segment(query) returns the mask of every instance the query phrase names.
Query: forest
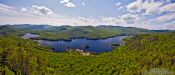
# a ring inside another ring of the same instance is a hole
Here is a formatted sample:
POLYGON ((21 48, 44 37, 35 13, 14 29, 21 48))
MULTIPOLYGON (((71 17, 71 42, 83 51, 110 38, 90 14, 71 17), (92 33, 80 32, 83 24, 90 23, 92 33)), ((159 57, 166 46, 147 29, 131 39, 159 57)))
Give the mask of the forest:
POLYGON ((173 31, 157 32, 148 30, 133 28, 128 28, 104 26, 98 27, 97 28, 91 27, 71 27, 67 26, 61 27, 54 27, 44 26, 43 29, 35 29, 36 27, 26 30, 30 27, 13 26, 15 27, 7 26, 1 26, 0 29, 0 75, 147 75, 147 71, 148 72, 155 68, 162 68, 171 73, 174 74, 175 68, 175 32, 173 31), (59 53, 52 52, 51 48, 47 47, 40 46, 37 42, 30 39, 24 39, 19 36, 26 34, 28 32, 34 33, 42 35, 40 38, 55 39, 68 39, 76 37, 104 38, 124 34, 131 35, 134 37, 125 38, 124 43, 120 47, 116 47, 112 52, 106 52, 98 54, 91 54, 88 56, 82 56, 79 52, 75 51, 71 51, 59 53), (85 32, 79 32, 83 30, 85 32), (96 34, 100 34, 97 37, 96 34), (122 30, 127 32, 122 32, 122 30), (52 31, 57 30, 59 31, 52 31))
MULTIPOLYGON (((27 33, 31 33, 38 34, 41 36, 32 39, 39 39, 56 40, 71 40, 73 38, 84 38, 95 39, 106 38, 118 36, 123 35, 130 35, 143 34, 147 34, 158 33, 159 30, 154 31, 145 29, 136 28, 132 27, 128 27, 112 26, 105 26, 105 25, 93 27, 94 26, 59 26, 41 25, 35 25, 26 24, 22 25, 6 25, 0 26, 0 34, 2 35, 6 35, 21 36, 27 33)), ((165 31, 161 31, 164 32, 169 32, 169 30, 165 31)))

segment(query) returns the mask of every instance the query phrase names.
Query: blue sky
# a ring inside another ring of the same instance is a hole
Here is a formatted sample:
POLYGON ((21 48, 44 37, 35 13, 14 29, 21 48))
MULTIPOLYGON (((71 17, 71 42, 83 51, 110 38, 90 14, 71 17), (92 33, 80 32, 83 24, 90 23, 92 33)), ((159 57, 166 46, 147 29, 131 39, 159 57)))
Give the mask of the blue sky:
POLYGON ((103 25, 113 25, 117 26, 134 27, 149 29, 168 29, 175 30, 175 0, 0 0, 0 23, 1 25, 6 24, 41 24, 58 25, 56 26, 65 25, 70 25, 74 26, 79 25, 90 25, 94 26, 103 25))

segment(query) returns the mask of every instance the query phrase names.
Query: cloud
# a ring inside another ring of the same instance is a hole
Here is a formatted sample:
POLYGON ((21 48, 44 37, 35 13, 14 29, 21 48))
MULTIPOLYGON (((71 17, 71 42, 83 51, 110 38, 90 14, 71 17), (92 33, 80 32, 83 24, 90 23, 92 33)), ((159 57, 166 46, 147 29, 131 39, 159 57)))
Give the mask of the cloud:
POLYGON ((13 12, 14 8, 10 6, 8 6, 4 4, 1 4, 0 2, 0 13, 2 13, 13 12))
POLYGON ((175 21, 173 21, 169 23, 166 23, 164 27, 165 27, 165 29, 175 30, 175 21))
POLYGON ((152 1, 150 2, 148 1, 150 0, 146 1, 142 4, 142 9, 146 11, 146 14, 151 14, 162 13, 159 11, 159 7, 163 5, 163 3, 161 2, 156 2, 152 1))
POLYGON ((27 12, 29 10, 27 8, 23 7, 21 8, 21 12, 27 12))
POLYGON ((167 7, 168 8, 170 8, 174 11, 173 9, 174 5, 175 4, 171 4, 169 0, 137 0, 133 2, 128 4, 126 7, 128 11, 132 13, 136 13, 145 12, 145 14, 149 15, 156 14, 160 14, 166 11, 168 11, 167 7), (168 6, 166 6, 167 3, 168 6))
POLYGON ((70 2, 70 0, 61 0, 60 3, 63 4, 70 2))
POLYGON ((6 4, 1 4, 0 2, 0 8, 3 9, 1 8, 8 9, 15 9, 13 7, 5 5, 6 4))
POLYGON ((100 21, 96 19, 92 18, 94 17, 88 18, 78 17, 78 21, 79 20, 77 24, 82 25, 94 25, 94 26, 98 24, 99 22, 100 24, 100 21))
POLYGON ((126 7, 129 12, 135 12, 133 13, 137 12, 141 12, 142 6, 142 0, 137 0, 133 2, 128 4, 126 7))
POLYGON ((75 7, 76 7, 75 4, 74 4, 70 2, 67 3, 63 5, 67 7, 72 7, 70 8, 75 7))
POLYGON ((149 21, 153 22, 159 22, 160 23, 168 21, 175 19, 175 13, 171 13, 161 16, 160 16, 155 19, 149 21))
POLYGON ((124 6, 121 6, 118 8, 119 10, 124 9, 124 6))
POLYGON ((104 22, 109 25, 109 24, 112 25, 116 25, 117 24, 118 25, 126 23, 125 22, 119 18, 107 17, 102 17, 102 22, 104 22))
POLYGON ((45 6, 42 6, 34 5, 30 7, 22 7, 21 10, 15 8, 4 4, 0 4, 0 14, 3 14, 1 15, 0 16, 0 24, 43 24, 58 25, 56 26, 63 25, 70 25, 74 26, 81 25, 88 26, 86 25, 91 25, 95 26, 100 25, 109 25, 122 26, 129 27, 127 26, 134 27, 150 29, 171 29, 175 30, 174 22, 172 22, 175 18, 175 14, 173 9, 174 5, 173 3, 168 3, 170 4, 165 4, 159 7, 160 10, 158 11, 167 12, 171 12, 157 17, 153 17, 155 18, 151 20, 153 21, 149 21, 148 22, 149 18, 147 18, 143 15, 141 15, 133 13, 129 13, 125 14, 120 17, 96 17, 98 18, 92 17, 79 17, 75 16, 73 17, 66 15, 68 16, 64 16, 58 17, 63 14, 58 14, 54 13, 51 9, 45 6), (2 15, 5 14, 7 15, 2 15), (159 23, 160 21, 160 25, 159 23))
POLYGON ((121 5, 121 2, 118 2, 114 5, 118 7, 121 5))
POLYGON ((122 6, 121 2, 118 2, 115 4, 116 8, 117 6, 119 10, 125 9, 124 8, 124 6, 122 6))
POLYGON ((171 4, 167 4, 159 8, 160 11, 163 12, 175 12, 175 3, 169 3, 171 4))
POLYGON ((33 5, 32 7, 28 8, 23 7, 21 8, 21 12, 35 14, 36 15, 49 16, 54 15, 53 11, 50 9, 44 6, 33 5))
POLYGON ((137 15, 129 14, 124 14, 126 15, 122 15, 121 18, 123 20, 128 24, 132 24, 136 21, 135 20, 139 18, 137 15))
POLYGON ((89 21, 85 18, 81 17, 79 17, 79 21, 80 20, 84 22, 88 22, 89 21))
POLYGON ((86 4, 86 3, 82 1, 81 3, 84 7, 86 4))
POLYGON ((61 0, 60 3, 63 4, 64 4, 64 6, 72 8, 77 6, 72 2, 70 1, 72 0, 61 0))

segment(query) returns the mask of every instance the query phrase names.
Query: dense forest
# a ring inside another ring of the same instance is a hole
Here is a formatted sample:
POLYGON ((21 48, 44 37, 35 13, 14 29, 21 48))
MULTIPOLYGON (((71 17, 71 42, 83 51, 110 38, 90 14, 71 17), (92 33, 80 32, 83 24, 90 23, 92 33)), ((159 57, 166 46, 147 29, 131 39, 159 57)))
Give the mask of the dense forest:
MULTIPOLYGON (((149 33, 152 32, 155 34, 141 34, 133 35, 133 37, 125 38, 124 41, 126 42, 119 47, 117 47, 111 52, 107 52, 99 54, 92 54, 88 56, 84 56, 80 54, 80 53, 76 51, 72 51, 61 53, 56 53, 52 52, 51 48, 47 47, 40 46, 38 43, 30 39, 23 39, 20 37, 15 35, 21 35, 25 33, 30 31, 30 28, 28 31, 24 29, 24 31, 22 28, 18 29, 20 30, 16 29, 15 30, 8 27, 4 28, 9 28, 8 30, 3 28, 1 28, 0 33, 1 33, 0 40, 0 75, 143 75, 147 73, 149 71, 154 68, 163 68, 170 72, 174 73, 175 69, 175 32, 172 32, 156 33, 150 30, 149 33), (1 30, 4 29, 3 31, 1 30)), ((34 30, 31 30, 35 33, 39 33, 42 35, 38 29, 34 30)), ((115 30, 115 27, 108 27, 108 29, 112 31, 115 30)), ((49 29, 45 30, 45 27, 44 29, 40 31, 47 31, 49 37, 49 29)), ((91 29, 85 34, 90 34, 91 29)), ((66 31, 65 31, 63 26, 64 33, 67 33, 67 28, 66 31)), ((50 31, 50 32, 54 32, 53 34, 58 31, 50 31)), ((107 33, 112 36, 113 36, 111 32, 111 34, 107 33)), ((99 27, 103 29, 105 27, 99 27)), ((101 33, 99 34, 105 33, 105 31, 101 33)), ((75 33, 76 31, 78 29, 75 29, 75 33)), ((71 34, 74 33, 73 31, 71 34)))
POLYGON ((107 38, 122 35, 127 35, 144 34, 157 33, 156 31, 152 31, 150 30, 137 28, 129 27, 112 26, 99 26, 95 27, 91 26, 57 26, 41 25, 28 25, 23 24, 25 25, 8 25, 0 26, 0 29, 4 29, 2 30, 0 30, 0 34, 15 35, 23 35, 27 33, 33 33, 38 34, 41 36, 33 39, 39 39, 56 40, 71 40, 73 38, 87 38, 92 39, 107 38))

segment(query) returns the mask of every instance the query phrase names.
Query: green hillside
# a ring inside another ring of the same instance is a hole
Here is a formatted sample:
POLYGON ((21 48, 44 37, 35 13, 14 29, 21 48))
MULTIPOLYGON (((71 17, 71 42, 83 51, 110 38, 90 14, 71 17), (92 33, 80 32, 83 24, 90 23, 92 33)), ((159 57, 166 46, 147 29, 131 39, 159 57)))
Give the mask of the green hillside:
POLYGON ((175 69, 175 59, 175 32, 168 32, 170 33, 149 34, 145 34, 133 36, 132 38, 126 38, 125 41, 126 41, 121 47, 117 48, 111 52, 104 53, 97 55, 83 56, 79 53, 75 51, 71 52, 60 53, 56 53, 50 52, 50 48, 38 46, 38 43, 31 40, 25 40, 18 37, 6 36, 7 37, 1 36, 0 39, 0 71, 0 75, 34 75, 120 75, 138 75, 145 74, 145 75, 153 69, 155 68, 162 69, 163 67, 163 71, 168 71, 168 73, 174 73, 175 69))
POLYGON ((127 27, 111 26, 99 26, 95 27, 91 26, 56 26, 40 25, 11 25, 6 26, 0 26, 0 28, 4 28, 1 30, 0 29, 0 34, 17 35, 24 35, 26 33, 33 33, 38 34, 41 36, 33 39, 40 39, 57 40, 71 40, 73 38, 87 38, 92 39, 107 38, 122 35, 128 35, 143 34, 147 34, 158 33, 160 32, 150 30, 137 28, 131 27, 127 27))

